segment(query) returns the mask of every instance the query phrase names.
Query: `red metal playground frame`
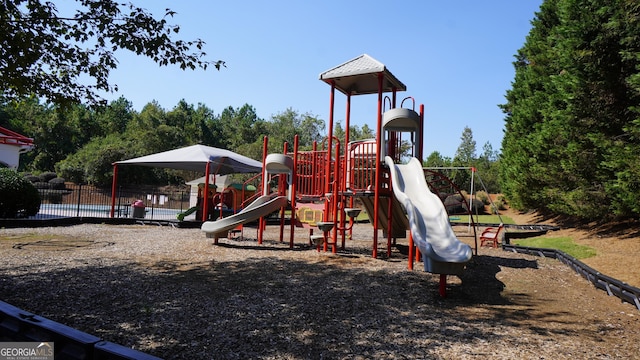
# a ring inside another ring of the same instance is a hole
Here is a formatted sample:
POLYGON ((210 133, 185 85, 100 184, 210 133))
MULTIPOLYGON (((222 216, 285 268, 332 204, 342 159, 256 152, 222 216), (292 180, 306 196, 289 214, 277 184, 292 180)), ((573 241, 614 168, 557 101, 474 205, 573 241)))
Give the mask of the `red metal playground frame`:
MULTIPOLYGON (((424 130, 424 105, 419 105, 419 112, 415 112, 415 100, 409 96, 398 102, 397 92, 406 90, 405 86, 383 65, 365 54, 320 74, 320 79, 330 85, 330 107, 327 138, 320 144, 314 143, 311 151, 298 151, 297 136, 291 149, 284 143, 283 153, 293 158, 292 184, 288 191, 282 182, 278 180, 278 195, 288 194, 292 211, 290 220, 291 230, 290 243, 293 247, 293 227, 296 221, 294 214, 298 203, 315 203, 322 207, 322 225, 328 225, 321 235, 314 236, 324 251, 336 252, 339 248, 344 249, 347 235, 351 235, 353 220, 347 215, 354 205, 354 199, 358 198, 367 206, 373 228, 372 240, 372 257, 378 257, 378 231, 381 227, 387 235, 386 254, 390 257, 392 245, 397 237, 406 237, 407 221, 390 188, 388 169, 382 164, 384 155, 390 155, 396 162, 400 162, 401 144, 408 142, 412 145, 407 155, 423 159, 422 134, 424 130), (350 141, 351 96, 363 94, 377 94, 376 123, 376 139, 350 141), (346 95, 346 119, 344 140, 333 135, 336 90, 346 95), (411 121, 402 118, 393 125, 385 120, 383 115, 395 109, 403 111, 406 102, 410 108, 407 113, 415 113, 417 117, 411 121)), ((444 175, 426 171, 425 175, 433 192, 440 193, 444 187, 449 187, 453 192, 460 193, 459 189, 444 175)), ((414 247, 409 231, 409 269, 420 256, 414 247)), ((264 223, 261 218, 257 241, 261 242, 264 223)), ((267 156, 267 138, 265 138, 263 148, 263 165, 267 156)), ((269 176, 263 166, 262 185, 269 176)), ((470 214, 468 203, 463 201, 463 205, 470 214)), ((281 235, 285 221, 283 217, 281 221, 281 235)), ((477 250, 477 237, 473 226, 474 236, 477 250)))
MULTIPOLYGON (((411 96, 399 101, 397 93, 406 90, 406 86, 401 82, 382 64, 367 55, 362 55, 320 74, 320 80, 330 85, 330 106, 327 137, 320 144, 314 143, 311 151, 299 151, 297 136, 292 147, 283 143, 283 153, 292 159, 292 167, 288 175, 290 182, 287 188, 282 174, 270 174, 267 170, 267 151, 268 139, 264 137, 261 184, 256 195, 268 195, 269 187, 264 185, 278 177, 277 195, 288 197, 290 210, 290 247, 293 247, 293 240, 297 203, 313 203, 322 208, 322 220, 318 225, 323 233, 310 240, 316 240, 322 250, 336 253, 339 248, 344 249, 347 235, 351 235, 353 220, 351 216, 355 199, 361 200, 370 216, 372 227, 372 258, 378 258, 378 232, 381 228, 387 236, 386 255, 391 257, 391 247, 397 238, 406 237, 409 226, 402 210, 391 189, 389 171, 383 163, 384 156, 389 156, 398 164, 403 156, 411 156, 423 161, 424 105, 419 105, 417 112, 415 101, 411 96), (377 94, 375 139, 350 141, 351 100, 355 95, 377 94), (345 95, 345 135, 343 140, 334 135, 336 91, 345 95), (407 155, 401 152, 401 145, 410 144, 407 155)), ((444 185, 459 193, 459 189, 444 176, 432 176, 429 185, 434 193, 440 193, 444 185)), ((409 270, 419 256, 409 231, 409 270)), ((285 224, 284 206, 280 211, 280 236, 282 241, 285 224)), ((264 218, 259 218, 258 243, 262 243, 262 234, 265 224, 264 218)), ((205 176, 215 172, 207 162, 205 176)), ((476 253, 477 255, 477 236, 473 225, 476 253)), ((468 203, 462 202, 470 214, 468 203)), ((205 207, 202 222, 208 212, 205 207)), ((204 194, 209 193, 206 182, 204 194)))

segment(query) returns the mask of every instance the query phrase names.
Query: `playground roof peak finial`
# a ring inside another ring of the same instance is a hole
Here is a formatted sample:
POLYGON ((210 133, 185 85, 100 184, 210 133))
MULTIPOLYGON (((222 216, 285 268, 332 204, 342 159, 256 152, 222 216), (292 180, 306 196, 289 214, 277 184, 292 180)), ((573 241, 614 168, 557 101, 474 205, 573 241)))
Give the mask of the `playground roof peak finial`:
POLYGON ((374 94, 379 92, 379 88, 377 74, 383 73, 382 92, 401 91, 406 91, 406 86, 389 71, 384 64, 366 54, 364 54, 330 69, 320 74, 319 79, 329 84, 333 82, 338 90, 345 94, 357 95, 366 94, 374 94))

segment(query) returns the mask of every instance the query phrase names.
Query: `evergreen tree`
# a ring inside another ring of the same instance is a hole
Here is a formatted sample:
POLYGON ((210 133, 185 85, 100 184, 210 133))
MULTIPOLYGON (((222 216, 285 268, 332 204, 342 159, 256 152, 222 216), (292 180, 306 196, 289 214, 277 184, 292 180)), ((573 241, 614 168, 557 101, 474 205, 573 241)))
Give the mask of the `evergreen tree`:
POLYGON ((309 113, 301 114, 289 107, 283 112, 273 115, 268 125, 269 141, 269 147, 270 151, 281 152, 284 141, 288 143, 290 149, 292 149, 295 135, 298 135, 298 140, 299 150, 311 150, 314 141, 320 143, 324 137, 320 134, 324 128, 324 121, 309 113))
POLYGON ((470 166, 476 157, 476 143, 473 137, 473 132, 469 127, 465 127, 461 136, 461 142, 457 150, 454 159, 455 164, 461 166, 470 166))
MULTIPOLYGON (((486 142, 483 148, 483 152, 475 162, 475 167, 480 178, 488 193, 500 193, 501 191, 499 180, 499 156, 498 152, 494 151, 490 142, 486 142)), ((475 187, 480 190, 484 190, 479 186, 475 187)))
POLYGON ((436 168, 439 167, 451 167, 452 165, 452 161, 449 157, 444 157, 440 152, 436 151, 433 151, 427 158, 423 163, 423 166, 426 167, 436 168))
POLYGON ((133 109, 132 103, 123 97, 121 97, 113 101, 103 108, 96 109, 96 116, 100 129, 100 134, 102 135, 123 133, 126 129, 127 125, 132 119, 135 113, 133 109))
POLYGON ((262 141, 262 139, 266 132, 264 124, 264 120, 258 117, 255 108, 246 103, 242 107, 235 109, 230 106, 223 110, 219 118, 222 131, 221 147, 227 149, 239 152, 238 149, 244 145, 262 141))
MULTIPOLYGON (((453 167, 473 167, 476 157, 476 143, 473 137, 472 131, 469 127, 465 127, 461 136, 461 142, 456 151, 452 164, 453 167)), ((469 170, 464 170, 460 169, 458 170, 454 170, 450 178, 460 189, 469 189, 471 184, 471 174, 469 170)))
POLYGON ((501 175, 504 190, 514 206, 521 209, 532 208, 588 219, 604 218, 609 214, 628 216, 637 215, 636 174, 638 159, 630 154, 638 151, 638 138, 633 135, 637 128, 640 96, 637 85, 640 62, 638 39, 640 9, 634 1, 620 0, 545 0, 532 23, 533 27, 523 48, 519 50, 514 64, 516 73, 512 88, 507 93, 507 103, 501 106, 506 114, 506 128, 502 146, 501 175))
POLYGON ((198 142, 202 143, 204 145, 216 147, 220 147, 220 144, 222 136, 222 127, 218 118, 210 108, 203 104, 199 104, 195 111, 196 112, 195 117, 199 125, 201 137, 198 142))

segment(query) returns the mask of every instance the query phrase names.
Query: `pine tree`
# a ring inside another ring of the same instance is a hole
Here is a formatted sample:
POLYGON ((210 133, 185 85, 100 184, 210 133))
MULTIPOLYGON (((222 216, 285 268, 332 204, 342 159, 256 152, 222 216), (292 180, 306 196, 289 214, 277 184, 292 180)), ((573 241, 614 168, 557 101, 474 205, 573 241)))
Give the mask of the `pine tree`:
POLYGON ((514 206, 521 209, 532 208, 588 219, 602 218, 610 214, 630 217, 637 213, 637 177, 638 159, 630 154, 638 151, 638 138, 633 135, 637 130, 640 99, 638 84, 640 61, 638 36, 640 9, 636 2, 625 0, 590 1, 566 0, 546 0, 532 22, 533 27, 523 48, 519 50, 514 64, 516 73, 512 89, 507 92, 507 103, 501 106, 506 114, 506 130, 502 145, 501 177, 504 189, 514 206))

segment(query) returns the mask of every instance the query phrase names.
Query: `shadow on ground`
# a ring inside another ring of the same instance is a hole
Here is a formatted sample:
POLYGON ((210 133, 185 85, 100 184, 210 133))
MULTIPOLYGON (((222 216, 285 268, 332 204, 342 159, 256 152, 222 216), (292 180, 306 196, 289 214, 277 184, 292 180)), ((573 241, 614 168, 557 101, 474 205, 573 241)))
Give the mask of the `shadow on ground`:
MULTIPOLYGON (((518 311, 504 306, 513 304, 501 296, 505 285, 495 277, 502 267, 537 268, 536 261, 486 256, 476 256, 460 282, 450 285, 448 299, 438 297, 438 276, 418 271, 373 270, 353 265, 354 258, 331 256, 314 263, 271 257, 251 258, 233 262, 177 263, 165 260, 142 266, 136 263, 102 266, 100 259, 87 259, 68 269, 43 272, 29 266, 17 269, 0 269, 0 294, 3 300, 21 308, 122 345, 133 347, 160 357, 174 359, 215 358, 252 358, 259 354, 263 357, 296 358, 341 358, 356 354, 369 358, 386 357, 390 348, 396 348, 402 354, 419 354, 429 357, 448 343, 497 338, 496 328, 526 326, 519 323, 530 299, 518 298, 518 311), (66 312, 51 312, 48 307, 53 301, 66 312), (86 288, 87 283, 105 284, 86 288)), ((361 262, 383 260, 362 259, 361 262)))

